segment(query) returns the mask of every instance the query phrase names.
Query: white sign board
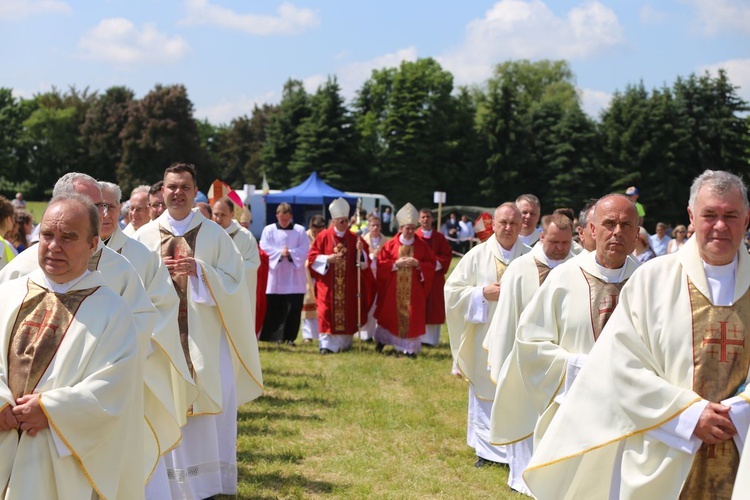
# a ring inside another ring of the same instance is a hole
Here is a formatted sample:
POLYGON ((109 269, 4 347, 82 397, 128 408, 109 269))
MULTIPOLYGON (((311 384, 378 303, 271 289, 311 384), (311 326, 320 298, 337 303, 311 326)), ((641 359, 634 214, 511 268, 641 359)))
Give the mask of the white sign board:
POLYGON ((435 191, 434 194, 433 202, 436 203, 442 203, 440 204, 446 203, 446 193, 444 192, 439 192, 435 191))

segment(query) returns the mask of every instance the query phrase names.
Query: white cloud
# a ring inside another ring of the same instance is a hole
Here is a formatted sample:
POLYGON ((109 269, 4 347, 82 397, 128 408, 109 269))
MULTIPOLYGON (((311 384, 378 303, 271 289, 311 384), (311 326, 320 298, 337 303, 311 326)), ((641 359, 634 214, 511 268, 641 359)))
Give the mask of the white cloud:
POLYGON ((496 64, 512 59, 556 59, 579 60, 591 57, 623 42, 622 28, 614 12, 598 1, 590 1, 572 9, 563 17, 556 16, 542 0, 501 0, 488 10, 483 18, 471 21, 467 26, 465 40, 461 45, 438 58, 443 67, 452 72, 456 78, 457 83, 474 83, 488 78, 496 64))
POLYGON ((704 32, 709 35, 716 35, 724 33, 728 30, 742 32, 740 33, 750 34, 750 3, 746 0, 683 0, 695 8, 699 24, 704 32))
MULTIPOLYGON (((413 46, 398 50, 395 52, 382 55, 366 61, 352 63, 338 68, 335 73, 342 92, 342 96, 346 99, 352 99, 363 83, 370 77, 373 70, 399 66, 402 61, 416 61, 417 57, 417 49, 413 46)), ((303 81, 305 88, 308 92, 315 92, 319 85, 323 84, 327 79, 326 75, 317 74, 306 77, 303 81)))
POLYGON ((592 118, 599 119, 601 111, 608 107, 612 98, 612 94, 603 91, 579 88, 578 91, 580 97, 583 110, 592 118))
POLYGON ((267 92, 266 94, 255 97, 250 97, 243 95, 231 101, 223 100, 217 104, 198 107, 195 112, 196 119, 206 119, 213 124, 226 124, 230 123, 232 119, 245 115, 251 116, 253 108, 256 104, 260 106, 271 101, 276 97, 274 92, 267 92))
POLYGON ((659 24, 663 22, 666 18, 666 13, 660 11, 649 5, 643 5, 640 10, 639 16, 641 24, 646 25, 655 24, 659 24))
POLYGON ((111 18, 103 20, 96 26, 82 36, 78 45, 81 57, 113 63, 120 65, 133 65, 146 63, 157 64, 172 63, 182 58, 189 50, 187 42, 180 36, 171 37, 158 31, 154 24, 145 24, 139 29, 130 20, 123 18, 111 18))
POLYGON ((60 0, 0 0, 0 21, 16 21, 34 15, 61 13, 67 14, 73 11, 69 4, 60 0))
POLYGON ((318 15, 313 9, 299 8, 288 2, 282 3, 277 10, 277 16, 248 13, 242 14, 222 6, 211 3, 207 0, 186 0, 187 17, 181 20, 181 24, 190 25, 212 25, 242 31, 252 35, 266 36, 271 35, 292 35, 301 33, 310 28, 318 26, 320 22, 318 15))
POLYGON ((750 59, 737 59, 726 61, 712 65, 704 66, 698 69, 698 73, 708 72, 715 76, 719 69, 725 69, 730 82, 735 86, 739 87, 737 91, 738 95, 745 101, 750 102, 750 59))

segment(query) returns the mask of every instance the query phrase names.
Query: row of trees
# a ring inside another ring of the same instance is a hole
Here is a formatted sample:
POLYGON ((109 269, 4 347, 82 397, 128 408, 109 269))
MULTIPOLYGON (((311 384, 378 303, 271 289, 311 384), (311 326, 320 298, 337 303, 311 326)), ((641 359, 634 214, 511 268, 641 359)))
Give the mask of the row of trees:
POLYGON ((452 75, 430 58, 374 71, 347 106, 334 76, 310 95, 299 80, 287 81, 279 104, 265 104, 223 126, 196 120, 184 86, 157 86, 140 100, 126 87, 112 87, 101 94, 72 88, 65 92, 54 90, 26 99, 15 99, 10 89, 0 89, 0 192, 7 195, 21 189, 31 200, 46 197, 57 178, 68 171, 84 171, 98 178, 119 183, 125 192, 139 184, 156 182, 164 168, 176 160, 197 164, 203 187, 216 177, 238 187, 245 183, 259 184, 265 172, 272 188, 287 188, 303 180, 313 171, 340 190, 382 192, 397 204, 429 205, 433 191, 446 191, 450 203, 492 206, 526 192, 536 193, 546 210, 559 206, 579 207, 589 198, 638 185, 652 225, 657 218, 683 222, 691 179, 706 168, 723 169, 745 174, 750 156, 750 109, 723 72, 678 78, 671 87, 648 90, 640 83, 617 93, 597 120, 583 112, 571 69, 565 61, 511 61, 497 66, 492 77, 481 86, 455 88, 452 75))

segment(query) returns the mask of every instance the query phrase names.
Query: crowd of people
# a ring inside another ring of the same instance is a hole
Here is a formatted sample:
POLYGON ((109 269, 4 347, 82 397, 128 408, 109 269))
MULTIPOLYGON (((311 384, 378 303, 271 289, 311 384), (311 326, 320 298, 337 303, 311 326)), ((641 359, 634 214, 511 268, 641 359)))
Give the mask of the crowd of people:
POLYGON ((0 472, 7 498, 204 498, 237 492, 237 408, 264 393, 257 341, 296 345, 299 332, 325 356, 350 350, 355 339, 374 343, 376 351, 415 359, 424 348, 439 345, 442 324, 447 325, 455 375, 468 381, 467 444, 475 451, 477 468, 507 463, 511 489, 538 498, 729 498, 748 474, 737 473, 750 459, 740 462, 750 422, 750 394, 746 393, 750 356, 745 341, 750 323, 750 259, 744 245, 750 214, 746 186, 737 175, 708 170, 694 180, 688 208, 689 225, 656 224, 653 236, 643 226, 646 213, 635 187, 591 201, 576 215, 571 208, 558 208, 543 215, 539 198, 527 193, 472 222, 453 212, 437 225, 431 209, 406 204, 396 212, 357 214, 345 198, 337 199, 304 226, 294 221, 292 206, 281 202, 258 242, 248 229, 252 214, 225 197, 197 204, 197 173, 191 164, 175 163, 157 184, 136 187, 124 203, 119 186, 75 172, 59 179, 39 225, 34 228, 20 193, 13 202, 0 197, 0 296, 0 343, 6 350, 0 358, 0 446, 12 460, 0 472), (392 216, 399 228, 391 239, 383 231, 392 216), (449 274, 455 254, 461 258, 449 274))

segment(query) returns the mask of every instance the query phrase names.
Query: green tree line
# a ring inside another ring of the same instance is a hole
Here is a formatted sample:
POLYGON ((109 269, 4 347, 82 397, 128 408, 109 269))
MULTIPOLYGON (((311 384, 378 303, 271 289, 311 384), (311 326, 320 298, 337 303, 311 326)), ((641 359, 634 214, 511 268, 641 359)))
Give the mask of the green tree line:
POLYGON ((433 59, 427 58, 375 71, 347 104, 335 77, 330 77, 312 94, 297 80, 286 81, 279 104, 264 104, 224 125, 197 119, 184 85, 157 86, 139 100, 128 87, 111 87, 102 93, 72 88, 38 94, 29 99, 14 98, 12 89, 0 88, 0 193, 8 196, 20 189, 30 200, 47 198, 55 181, 68 171, 83 171, 99 179, 117 182, 126 193, 136 185, 156 182, 164 168, 176 160, 194 163, 200 171, 199 185, 205 188, 216 177, 238 188, 244 183, 260 185, 264 172, 272 188, 285 189, 303 181, 313 170, 339 190, 385 193, 397 206, 409 200, 417 206, 430 205, 433 191, 445 191, 450 204, 493 206, 524 193, 535 193, 542 201, 544 213, 562 205, 578 209, 590 198, 638 185, 651 227, 657 218, 672 222, 684 222, 689 186, 693 178, 706 168, 723 169, 746 175, 750 156, 750 108, 724 73, 681 76, 669 87, 646 89, 643 84, 632 84, 619 91, 596 119, 583 112, 572 69, 566 61, 510 61, 497 65, 491 77, 480 86, 454 86, 453 76, 433 59))

